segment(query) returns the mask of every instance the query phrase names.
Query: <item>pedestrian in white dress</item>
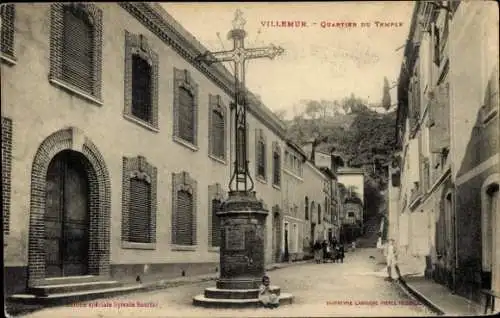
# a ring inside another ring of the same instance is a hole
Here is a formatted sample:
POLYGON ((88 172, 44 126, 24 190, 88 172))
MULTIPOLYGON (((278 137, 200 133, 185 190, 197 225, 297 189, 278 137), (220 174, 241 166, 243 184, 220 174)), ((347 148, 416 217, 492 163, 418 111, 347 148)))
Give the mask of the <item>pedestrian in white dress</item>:
POLYGON ((397 262, 397 256, 396 249, 394 245, 394 239, 390 239, 387 246, 386 259, 387 264, 388 280, 400 278, 398 277, 397 276, 396 270, 397 262))

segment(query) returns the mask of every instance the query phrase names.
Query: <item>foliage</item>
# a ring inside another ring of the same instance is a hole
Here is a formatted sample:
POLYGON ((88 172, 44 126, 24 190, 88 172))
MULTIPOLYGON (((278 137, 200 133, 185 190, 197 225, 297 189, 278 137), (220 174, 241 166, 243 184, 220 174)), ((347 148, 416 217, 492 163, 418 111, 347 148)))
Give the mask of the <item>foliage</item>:
POLYGON ((350 96, 338 101, 314 101, 310 100, 302 101, 305 106, 304 111, 287 122, 288 132, 288 137, 299 144, 318 136, 327 137, 325 142, 316 149, 329 152, 334 147, 336 152, 341 155, 349 167, 363 167, 365 172, 364 199, 367 216, 376 214, 384 199, 380 192, 387 187, 387 171, 385 165, 389 163, 393 152, 395 126, 396 116, 395 112, 388 112, 380 113, 374 110, 379 106, 368 106, 365 101, 351 94, 350 96))

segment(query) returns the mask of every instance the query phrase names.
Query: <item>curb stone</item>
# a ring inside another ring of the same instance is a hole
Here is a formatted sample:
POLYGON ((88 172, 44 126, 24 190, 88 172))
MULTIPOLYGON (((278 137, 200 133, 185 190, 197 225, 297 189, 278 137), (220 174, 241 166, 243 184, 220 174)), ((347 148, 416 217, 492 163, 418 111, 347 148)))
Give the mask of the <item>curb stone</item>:
POLYGON ((415 289, 411 287, 407 284, 403 278, 398 279, 398 285, 409 293, 422 303, 433 312, 440 316, 445 315, 445 312, 442 310, 435 304, 429 299, 415 289))

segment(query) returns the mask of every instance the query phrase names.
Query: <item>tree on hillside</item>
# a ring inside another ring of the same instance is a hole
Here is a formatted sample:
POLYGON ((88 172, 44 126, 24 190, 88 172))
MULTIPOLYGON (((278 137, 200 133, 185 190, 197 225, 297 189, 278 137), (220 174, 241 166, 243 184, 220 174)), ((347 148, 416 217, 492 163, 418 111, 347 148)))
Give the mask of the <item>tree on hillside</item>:
POLYGON ((391 102, 390 91, 389 82, 387 78, 388 77, 384 77, 383 95, 382 100, 382 106, 385 110, 389 110, 391 106, 391 102))
POLYGON ((287 121, 288 134, 290 138, 299 144, 303 142, 319 136, 328 138, 317 145, 319 150, 327 151, 333 147, 350 166, 362 167, 365 171, 364 198, 367 216, 378 211, 385 198, 380 193, 387 185, 387 175, 385 167, 393 153, 394 135, 396 116, 395 112, 378 113, 361 98, 352 94, 338 101, 328 101, 324 100, 316 101, 303 101, 307 111, 297 115, 291 121, 287 121))

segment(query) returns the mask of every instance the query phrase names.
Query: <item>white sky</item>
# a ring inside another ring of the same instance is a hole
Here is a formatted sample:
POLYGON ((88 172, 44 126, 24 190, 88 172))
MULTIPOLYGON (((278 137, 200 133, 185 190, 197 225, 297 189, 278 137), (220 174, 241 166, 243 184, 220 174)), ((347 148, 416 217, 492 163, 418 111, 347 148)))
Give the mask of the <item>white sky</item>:
MULTIPOLYGON (((161 3, 170 14, 211 51, 218 51, 232 48, 232 43, 227 38, 236 9, 242 10, 246 21, 245 28, 247 32, 245 47, 265 46, 271 43, 285 48, 285 54, 272 60, 265 58, 249 61, 246 73, 247 86, 254 93, 260 95, 264 104, 272 110, 286 109, 288 117, 293 114, 294 105, 298 105, 302 99, 329 100, 340 99, 353 93, 357 96, 367 99, 371 103, 380 103, 382 96, 383 77, 387 76, 391 85, 397 81, 402 59, 403 49, 396 50, 405 44, 414 3, 405 1, 371 2, 340 2, 264 3, 161 3), (306 21, 309 27, 303 28, 264 27, 263 21, 294 20, 306 21), (358 28, 321 28, 321 21, 340 22, 357 22, 358 28), (376 27, 374 21, 403 23, 403 27, 376 27), (371 22, 371 27, 360 27, 360 22, 371 22)), ((396 99, 396 89, 391 90, 392 104, 396 99)), ((230 71, 230 63, 225 63, 230 71)))

